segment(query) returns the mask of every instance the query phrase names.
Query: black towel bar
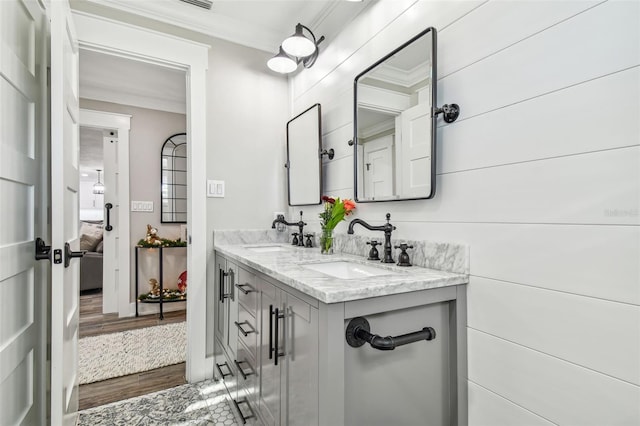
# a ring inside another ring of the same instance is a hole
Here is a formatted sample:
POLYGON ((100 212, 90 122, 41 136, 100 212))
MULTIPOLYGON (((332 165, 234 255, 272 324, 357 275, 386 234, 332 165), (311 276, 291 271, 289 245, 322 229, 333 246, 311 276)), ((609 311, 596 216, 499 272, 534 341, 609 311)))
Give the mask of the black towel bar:
POLYGON ((346 332, 346 339, 348 344, 353 347, 359 347, 368 342, 374 348, 380 350, 392 350, 399 346, 424 340, 433 340, 436 336, 435 330, 431 327, 425 327, 421 330, 414 332, 397 336, 392 336, 382 337, 378 335, 370 333, 370 326, 368 321, 363 317, 355 317, 349 323, 346 332))

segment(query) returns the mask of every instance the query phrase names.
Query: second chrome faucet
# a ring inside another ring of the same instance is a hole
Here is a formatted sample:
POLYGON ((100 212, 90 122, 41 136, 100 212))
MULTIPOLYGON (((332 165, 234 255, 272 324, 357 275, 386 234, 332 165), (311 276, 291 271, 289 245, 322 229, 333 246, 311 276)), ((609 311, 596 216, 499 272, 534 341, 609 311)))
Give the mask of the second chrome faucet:
POLYGON ((382 262, 385 263, 394 263, 394 260, 392 256, 391 233, 397 228, 390 223, 390 213, 386 213, 386 219, 387 223, 383 225, 375 226, 370 225, 361 219, 353 219, 349 224, 347 234, 355 234, 353 229, 355 225, 359 224, 368 229, 374 231, 383 231, 385 236, 384 249, 384 256, 382 262))

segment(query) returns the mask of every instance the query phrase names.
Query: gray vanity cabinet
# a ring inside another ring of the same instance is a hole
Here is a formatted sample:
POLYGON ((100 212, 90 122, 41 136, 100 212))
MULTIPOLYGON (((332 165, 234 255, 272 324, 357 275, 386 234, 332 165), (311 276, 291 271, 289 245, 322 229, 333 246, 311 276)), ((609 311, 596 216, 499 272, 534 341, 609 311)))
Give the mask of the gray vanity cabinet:
POLYGON ((466 284, 444 286, 421 290, 331 303, 324 303, 238 260, 228 261, 217 252, 215 351, 216 379, 223 381, 229 393, 234 412, 248 424, 271 426, 316 426, 448 425, 467 426, 466 284), (433 328, 435 338, 422 338, 390 350, 379 350, 369 344, 348 341, 350 322, 366 320, 373 335, 401 337, 433 328))
POLYGON ((310 425, 317 424, 318 414, 318 312, 317 308, 266 280, 258 278, 257 283, 261 293, 260 314, 261 318, 259 388, 259 407, 260 417, 266 426, 285 425, 310 425))

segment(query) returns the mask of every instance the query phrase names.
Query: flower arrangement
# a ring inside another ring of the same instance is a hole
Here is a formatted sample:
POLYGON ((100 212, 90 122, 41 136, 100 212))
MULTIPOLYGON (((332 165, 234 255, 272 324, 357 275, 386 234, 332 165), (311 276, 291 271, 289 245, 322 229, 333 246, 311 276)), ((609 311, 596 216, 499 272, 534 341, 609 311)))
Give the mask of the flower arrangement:
POLYGON ((321 252, 329 254, 333 252, 333 231, 337 224, 344 220, 346 216, 350 215, 356 207, 355 201, 348 199, 341 200, 339 197, 322 196, 322 200, 324 203, 324 209, 319 215, 321 222, 322 234, 320 240, 321 252))

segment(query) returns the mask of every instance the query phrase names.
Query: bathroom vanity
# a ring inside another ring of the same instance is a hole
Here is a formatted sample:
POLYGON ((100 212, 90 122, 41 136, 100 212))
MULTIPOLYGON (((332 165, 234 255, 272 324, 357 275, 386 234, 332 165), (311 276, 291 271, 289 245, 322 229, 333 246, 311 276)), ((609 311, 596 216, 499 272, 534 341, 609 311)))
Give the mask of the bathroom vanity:
POLYGON ((415 266, 402 268, 369 261, 362 255, 347 254, 366 246, 356 237, 340 236, 338 247, 343 252, 329 256, 321 255, 318 248, 295 247, 283 241, 276 231, 216 231, 214 237, 217 272, 216 276, 215 377, 224 383, 237 414, 248 424, 281 425, 462 425, 467 423, 465 285, 468 281, 468 252, 465 246, 427 244, 417 248, 414 263, 438 264, 460 270, 453 272, 415 266), (364 318, 379 341, 401 343, 408 341, 392 350, 378 350, 362 340, 355 348, 347 342, 348 326, 356 317, 359 322, 364 318), (431 340, 424 339, 424 330, 429 327, 435 332, 431 340), (394 336, 398 339, 379 340, 385 336, 394 336))

